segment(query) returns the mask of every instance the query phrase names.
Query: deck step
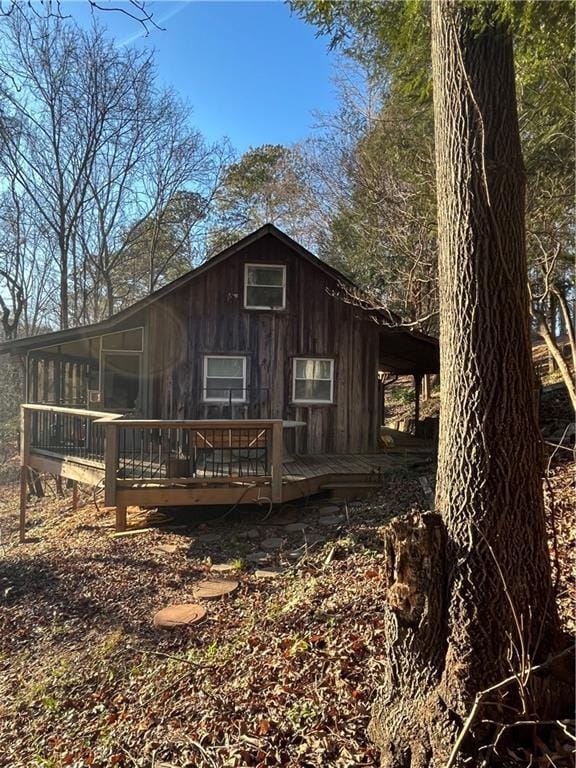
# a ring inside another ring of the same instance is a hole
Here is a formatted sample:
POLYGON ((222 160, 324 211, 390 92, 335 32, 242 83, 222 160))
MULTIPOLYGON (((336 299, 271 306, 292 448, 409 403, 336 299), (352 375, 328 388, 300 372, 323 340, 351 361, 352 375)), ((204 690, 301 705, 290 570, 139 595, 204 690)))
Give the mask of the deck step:
POLYGON ((323 484, 319 487, 323 490, 342 489, 351 488, 355 489, 364 488, 381 488, 383 484, 379 483, 358 482, 350 481, 351 482, 333 483, 323 484))

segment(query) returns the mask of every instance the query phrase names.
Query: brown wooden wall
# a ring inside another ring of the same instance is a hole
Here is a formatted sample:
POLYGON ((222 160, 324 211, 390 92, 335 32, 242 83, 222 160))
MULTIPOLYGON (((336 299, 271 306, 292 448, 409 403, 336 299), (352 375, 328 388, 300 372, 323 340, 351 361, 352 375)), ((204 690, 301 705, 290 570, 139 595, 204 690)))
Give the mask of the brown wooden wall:
POLYGON ((376 445, 378 422, 377 392, 378 342, 379 331, 376 325, 358 317, 358 311, 329 293, 338 287, 335 280, 273 236, 268 234, 148 307, 146 323, 146 367, 148 371, 148 416, 163 418, 223 418, 227 417, 276 418, 305 421, 308 427, 293 431, 299 438, 291 447, 299 453, 358 452, 373 450, 376 445), (247 386, 261 391, 248 406, 234 405, 232 414, 227 406, 200 403, 203 384, 203 360, 205 354, 237 354, 247 356, 247 386), (292 358, 324 356, 335 359, 334 405, 292 406, 292 358), (287 268, 286 309, 281 312, 243 309, 244 266, 246 262, 284 264, 287 268))

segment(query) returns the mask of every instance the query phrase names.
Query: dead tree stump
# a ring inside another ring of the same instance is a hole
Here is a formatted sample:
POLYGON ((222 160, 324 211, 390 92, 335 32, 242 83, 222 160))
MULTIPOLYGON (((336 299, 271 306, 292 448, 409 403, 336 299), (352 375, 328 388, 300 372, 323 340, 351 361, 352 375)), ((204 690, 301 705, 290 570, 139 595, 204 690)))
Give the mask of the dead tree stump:
POLYGON ((384 534, 385 565, 387 586, 385 637, 387 649, 385 671, 368 734, 381 750, 383 766, 391 768, 428 768, 432 754, 437 760, 439 752, 438 743, 442 738, 450 745, 458 728, 449 715, 437 692, 444 666, 447 644, 446 621, 446 534, 440 516, 432 513, 423 513, 397 518, 386 526, 384 534))

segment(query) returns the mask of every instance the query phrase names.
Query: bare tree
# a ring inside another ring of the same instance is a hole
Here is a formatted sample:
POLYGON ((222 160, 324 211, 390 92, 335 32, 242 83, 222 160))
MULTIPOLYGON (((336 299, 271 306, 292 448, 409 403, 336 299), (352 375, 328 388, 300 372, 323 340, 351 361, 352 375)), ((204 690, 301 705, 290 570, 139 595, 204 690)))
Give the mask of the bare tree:
POLYGON ((39 231, 33 218, 29 214, 16 192, 13 183, 0 199, 0 305, 3 336, 8 339, 16 337, 22 329, 27 336, 35 333, 42 325, 47 326, 56 305, 52 299, 53 285, 50 274, 51 259, 45 250, 45 233, 39 231))
MULTIPOLYGON (((31 14, 40 19, 65 20, 71 18, 71 14, 65 11, 63 0, 43 0, 39 3, 35 4, 26 0, 0 0, 0 17, 14 17, 20 15, 27 17, 31 14)), ((145 0, 125 0, 124 4, 117 4, 111 0, 84 0, 93 12, 101 11, 121 14, 129 17, 141 25, 143 31, 147 34, 153 29, 163 29, 156 23, 154 12, 145 0)))
POLYGON ((0 167, 11 181, 22 205, 34 213, 38 231, 46 234, 45 253, 53 255, 53 265, 58 276, 59 326, 97 320, 156 287, 184 251, 192 254, 194 233, 207 214, 229 152, 226 144, 209 145, 191 125, 190 110, 171 92, 157 88, 152 55, 127 48, 118 48, 97 28, 85 33, 51 18, 31 19, 20 14, 1 21, 7 32, 2 42, 7 64, 0 76, 0 96, 3 108, 0 117, 0 167), (176 210, 181 211, 178 227, 173 224, 176 210), (164 235, 168 227, 171 233, 169 248, 164 235))
POLYGON ((437 253, 433 169, 433 146, 430 111, 427 104, 416 105, 399 94, 390 95, 387 91, 388 83, 376 67, 362 61, 347 64, 338 82, 341 106, 335 114, 319 116, 316 136, 303 147, 308 182, 310 208, 319 212, 318 220, 324 224, 324 238, 320 237, 320 250, 323 255, 351 274, 374 296, 376 305, 384 305, 427 330, 436 330, 437 324, 438 296, 436 274, 437 253))
POLYGON ((59 275, 60 324, 64 329, 69 323, 69 288, 71 240, 89 197, 89 180, 99 149, 113 139, 116 126, 109 123, 109 116, 122 101, 126 86, 124 82, 110 84, 111 88, 104 88, 92 63, 104 59, 111 46, 105 42, 101 32, 87 34, 45 19, 32 23, 18 15, 3 20, 2 56, 10 63, 10 74, 4 73, 0 87, 2 110, 0 117, 1 162, 9 176, 13 178, 57 243, 57 268, 59 275))
POLYGON ((125 245, 131 252, 138 251, 142 260, 147 266, 147 290, 152 291, 157 288, 176 257, 187 251, 188 268, 196 256, 200 260, 204 255, 204 226, 215 195, 221 186, 225 168, 231 157, 231 149, 226 141, 211 144, 205 141, 200 132, 190 127, 190 111, 169 91, 158 106, 161 117, 150 147, 144 159, 141 175, 142 184, 131 228, 126 237, 125 245), (198 231, 200 241, 197 252, 191 242, 191 234, 198 231), (169 229, 170 237, 165 237, 169 229))
MULTIPOLYGON (((136 59, 122 62, 124 69, 116 75, 126 86, 126 94, 112 119, 116 124, 116 136, 101 147, 88 179, 89 203, 78 228, 78 241, 91 275, 89 287, 84 280, 84 296, 78 320, 85 320, 87 313, 94 319, 111 314, 123 304, 155 288, 176 257, 186 250, 193 231, 206 214, 218 183, 226 152, 225 145, 208 145, 199 132, 191 127, 189 110, 170 91, 156 92, 150 58, 144 61, 136 59), (170 223, 171 201, 191 198, 195 201, 182 212, 181 228, 168 247, 161 236, 170 223)), ((110 66, 103 63, 102 79, 112 76, 110 66)))
POLYGON ((537 331, 545 343, 549 353, 560 373, 569 395, 573 407, 576 411, 576 382, 574 376, 576 369, 576 341, 573 309, 570 305, 568 296, 574 289, 574 269, 563 253, 563 245, 566 239, 556 240, 549 232, 547 237, 530 232, 529 238, 532 242, 536 253, 531 270, 532 278, 529 282, 531 297, 531 313, 537 331), (570 353, 569 363, 563 352, 563 339, 558 339, 557 328, 557 310, 560 317, 559 325, 565 333, 570 353))

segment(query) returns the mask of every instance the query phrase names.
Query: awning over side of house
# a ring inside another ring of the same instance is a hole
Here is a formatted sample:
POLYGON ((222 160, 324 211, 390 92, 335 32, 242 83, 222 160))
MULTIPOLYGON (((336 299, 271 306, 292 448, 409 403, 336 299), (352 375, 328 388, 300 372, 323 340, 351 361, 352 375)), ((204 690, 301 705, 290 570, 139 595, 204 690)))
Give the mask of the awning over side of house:
POLYGON ((438 340, 422 333, 393 328, 387 328, 383 327, 380 335, 379 350, 379 366, 380 370, 403 375, 416 375, 433 374, 439 372, 439 345, 438 340))

